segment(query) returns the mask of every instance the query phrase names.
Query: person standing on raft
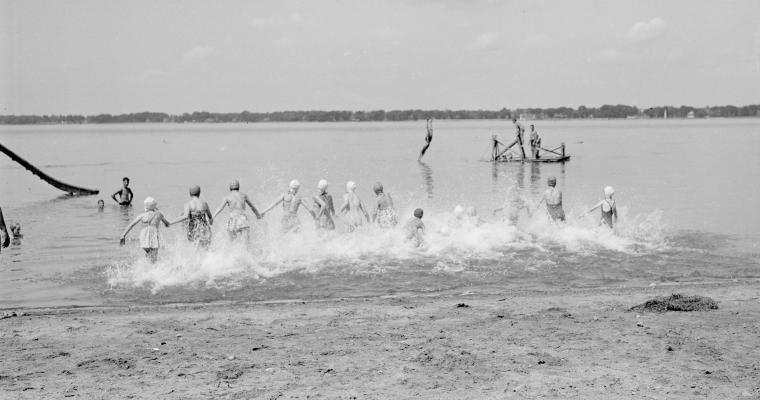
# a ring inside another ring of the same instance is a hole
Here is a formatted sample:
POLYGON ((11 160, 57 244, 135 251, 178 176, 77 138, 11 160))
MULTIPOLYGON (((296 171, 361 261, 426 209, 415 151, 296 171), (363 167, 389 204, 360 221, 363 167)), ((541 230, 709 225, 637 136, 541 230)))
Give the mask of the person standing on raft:
POLYGON ((562 192, 556 188, 556 177, 551 177, 547 179, 548 188, 544 193, 542 198, 536 207, 538 210, 542 202, 546 202, 547 211, 553 221, 565 221, 565 214, 562 205, 562 192))
POLYGON ((199 198, 201 190, 199 186, 195 185, 189 188, 189 194, 191 198, 184 206, 183 214, 179 218, 171 223, 172 225, 180 222, 187 221, 187 237, 188 241, 202 248, 206 248, 210 245, 212 233, 211 228, 213 221, 213 216, 210 211, 208 204, 199 198))
POLYGON ((346 185, 346 193, 344 196, 344 201, 342 206, 340 209, 339 214, 344 215, 347 223, 348 231, 351 232, 364 223, 362 217, 363 215, 367 222, 370 222, 370 218, 361 201, 355 191, 357 187, 356 183, 350 180, 346 185))
POLYGON ((111 198, 120 205, 125 207, 130 206, 134 196, 132 190, 129 188, 130 180, 128 177, 123 177, 123 187, 118 190, 112 194, 111 198), (116 195, 119 195, 119 198, 117 199, 116 195))
POLYGON ((313 198, 316 205, 319 209, 316 213, 316 225, 318 229, 327 230, 335 230, 335 225, 334 220, 335 214, 335 210, 332 196, 327 193, 328 183, 324 178, 318 182, 317 187, 319 191, 319 194, 313 198))
POLYGON ((230 210, 230 214, 227 223, 227 231, 231 241, 239 237, 244 235, 246 243, 250 236, 250 223, 246 214, 246 205, 249 206, 259 220, 263 217, 252 203, 247 195, 239 192, 240 186, 239 181, 235 180, 230 183, 229 187, 230 193, 224 199, 222 203, 213 215, 214 220, 222 212, 225 207, 229 206, 230 210))
POLYGON ((519 137, 520 144, 524 143, 523 140, 523 135, 525 130, 523 126, 518 122, 516 118, 513 118, 512 120, 514 127, 515 125, 516 132, 516 136, 519 137))
POLYGON ((601 210, 601 214, 600 225, 607 225, 611 230, 617 221, 617 215, 616 203, 612 198, 614 194, 614 188, 610 186, 606 186, 603 191, 605 198, 598 203, 587 212, 590 213, 599 207, 601 210))
POLYGON ((427 133, 425 139, 426 143, 422 149, 418 157, 418 161, 421 161, 422 158, 429 147, 431 143, 433 136, 433 120, 429 118, 427 119, 426 120, 426 127, 427 133))
POLYGON ((390 194, 384 192, 382 182, 376 182, 373 188, 373 190, 376 196, 376 205, 372 212, 372 221, 377 223, 380 228, 390 228, 395 227, 398 223, 398 217, 393 205, 393 201, 390 194))
POLYGON ((316 214, 306 202, 303 198, 297 195, 300 188, 300 183, 295 179, 290 182, 288 191, 284 193, 269 207, 261 213, 263 217, 266 213, 281 203, 283 206, 283 215, 281 220, 282 230, 285 233, 292 232, 296 232, 300 230, 300 221, 297 215, 298 210, 301 205, 310 213, 313 218, 316 218, 316 214))
POLYGON ((136 224, 141 223, 144 225, 140 232, 140 246, 145 252, 146 258, 152 263, 157 262, 158 252, 160 245, 160 237, 159 232, 160 224, 163 223, 167 228, 171 225, 157 208, 157 202, 151 197, 147 197, 144 202, 144 208, 145 212, 136 218, 125 230, 120 239, 120 245, 125 245, 127 235, 133 228, 136 224))
POLYGON ((532 156, 536 159, 540 158, 539 153, 540 144, 541 140, 533 124, 531 124, 530 127, 531 130, 529 138, 532 156))

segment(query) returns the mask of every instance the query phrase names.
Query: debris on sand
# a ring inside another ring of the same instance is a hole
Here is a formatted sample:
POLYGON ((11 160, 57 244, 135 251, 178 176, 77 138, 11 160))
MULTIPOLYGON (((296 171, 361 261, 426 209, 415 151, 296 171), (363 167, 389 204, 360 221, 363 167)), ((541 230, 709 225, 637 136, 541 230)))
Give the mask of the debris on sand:
POLYGON ((673 294, 670 296, 664 296, 656 297, 643 303, 630 308, 629 311, 646 311, 655 312, 682 311, 686 312, 693 311, 704 311, 718 309, 717 303, 711 298, 697 295, 691 296, 680 294, 673 294))
POLYGON ((233 380, 238 378, 243 375, 244 371, 236 366, 227 366, 227 367, 217 372, 217 378, 221 380, 233 380))

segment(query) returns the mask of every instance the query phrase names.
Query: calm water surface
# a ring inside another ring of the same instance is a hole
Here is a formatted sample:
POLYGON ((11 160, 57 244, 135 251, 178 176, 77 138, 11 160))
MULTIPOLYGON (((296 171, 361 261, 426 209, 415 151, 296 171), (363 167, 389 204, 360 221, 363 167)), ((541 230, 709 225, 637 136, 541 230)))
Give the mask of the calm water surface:
POLYGON ((698 280, 749 279, 760 277, 760 185, 760 119, 629 121, 537 121, 544 145, 552 148, 564 142, 573 159, 564 165, 493 164, 487 161, 492 133, 509 142, 513 131, 506 121, 436 121, 434 140, 422 164, 415 161, 425 136, 424 122, 305 124, 185 125, 0 126, 0 142, 56 178, 73 184, 102 190, 98 196, 68 198, 4 156, 0 156, 0 200, 7 222, 21 222, 25 238, 0 253, 0 307, 263 299, 312 298, 454 291, 468 292, 679 283, 698 280), (357 181, 359 195, 367 205, 372 205, 371 186, 379 179, 393 196, 403 221, 419 206, 425 209, 429 248, 413 251, 401 239, 401 232, 365 229, 353 234, 317 235, 306 213, 301 214, 304 232, 283 237, 279 232, 279 208, 256 225, 250 247, 228 243, 223 233, 226 211, 214 228, 217 236, 211 251, 200 254, 182 241, 182 226, 161 230, 166 244, 158 264, 149 266, 142 260, 135 230, 124 248, 117 243, 124 227, 141 212, 144 197, 153 196, 170 219, 179 214, 191 184, 202 186, 202 196, 214 210, 227 192, 227 182, 237 178, 259 208, 268 206, 294 177, 302 181, 302 196, 316 195, 316 181, 325 177, 338 204, 348 180, 357 181), (558 228, 548 223, 544 214, 522 215, 516 226, 491 213, 511 193, 536 201, 548 176, 556 176, 564 194, 568 225, 558 228), (614 185, 621 216, 616 235, 597 227, 598 213, 585 217, 584 212, 599 200, 603 185, 614 185), (458 204, 477 207, 484 223, 450 230, 451 210, 458 204), (108 196, 120 187, 123 175, 131 177, 136 207, 125 210, 115 205, 108 196), (104 212, 97 212, 96 200, 107 200, 104 212))

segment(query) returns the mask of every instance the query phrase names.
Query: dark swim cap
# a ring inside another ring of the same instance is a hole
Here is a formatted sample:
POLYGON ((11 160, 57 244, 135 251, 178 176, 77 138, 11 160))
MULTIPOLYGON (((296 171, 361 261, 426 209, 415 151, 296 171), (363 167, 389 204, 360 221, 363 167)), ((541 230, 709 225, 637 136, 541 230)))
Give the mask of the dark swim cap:
POLYGON ((549 177, 547 180, 547 184, 550 186, 556 186, 556 177, 549 177))
POLYGON ((414 217, 421 218, 422 218, 423 214, 423 210, 420 208, 418 208, 414 210, 414 217))
POLYGON ((200 188, 198 185, 194 185, 189 188, 189 194, 192 196, 199 196, 200 194, 201 189, 200 188))

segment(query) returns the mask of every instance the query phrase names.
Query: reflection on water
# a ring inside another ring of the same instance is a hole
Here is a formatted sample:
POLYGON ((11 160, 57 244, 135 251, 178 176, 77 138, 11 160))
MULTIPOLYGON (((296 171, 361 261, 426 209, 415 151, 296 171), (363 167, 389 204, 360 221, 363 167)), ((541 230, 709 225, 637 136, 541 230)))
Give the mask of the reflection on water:
POLYGON ((536 162, 532 163, 531 164, 531 174, 530 179, 531 185, 535 185, 540 181, 541 175, 540 167, 540 163, 534 163, 536 162))
POLYGON ((423 161, 419 160, 418 162, 426 190, 427 196, 429 199, 433 199, 433 187, 434 189, 433 180, 433 172, 431 167, 423 161))

